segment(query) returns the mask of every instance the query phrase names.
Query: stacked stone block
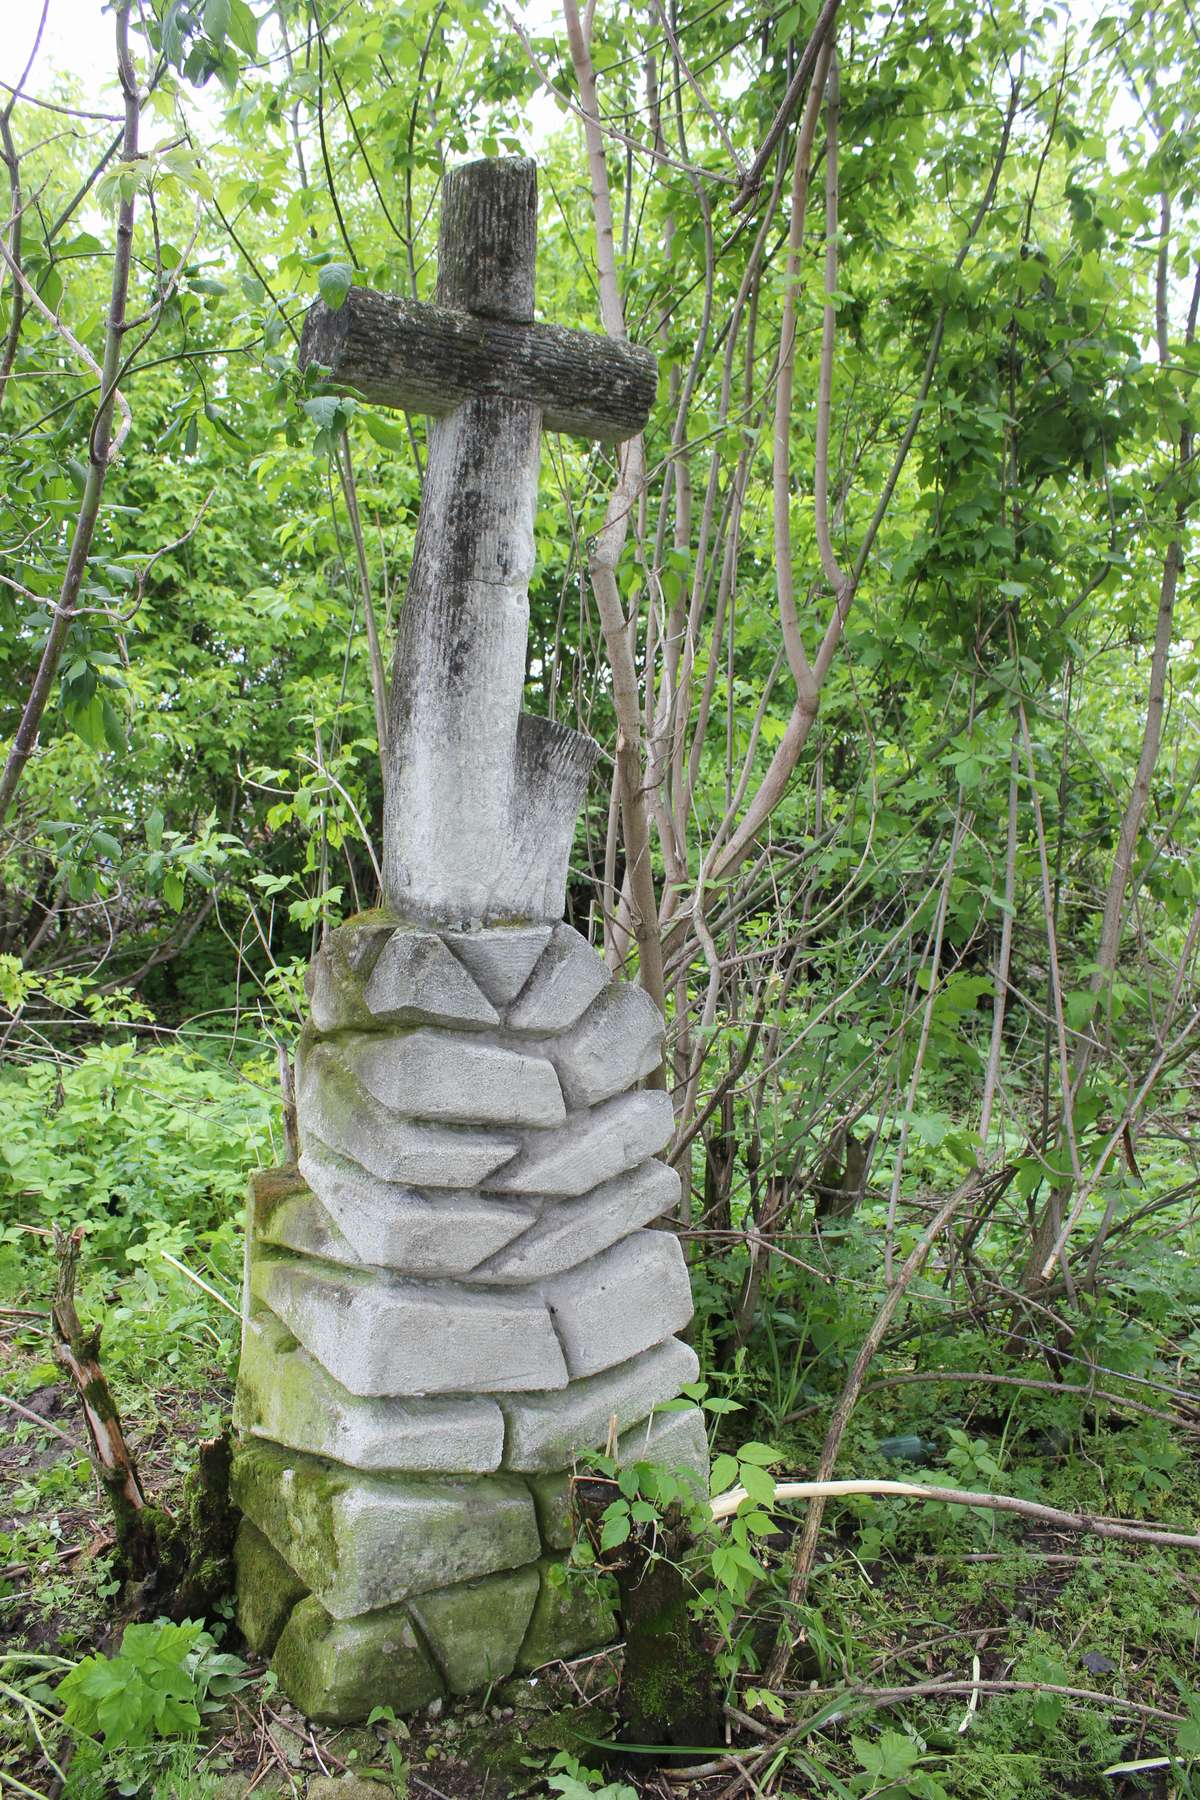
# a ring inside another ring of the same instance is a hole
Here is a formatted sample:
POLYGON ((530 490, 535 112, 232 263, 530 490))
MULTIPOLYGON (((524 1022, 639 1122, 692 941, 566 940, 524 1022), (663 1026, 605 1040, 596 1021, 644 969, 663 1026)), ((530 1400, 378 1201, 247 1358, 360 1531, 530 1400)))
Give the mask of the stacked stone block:
POLYGON ((309 1717, 347 1722, 384 1703, 402 1711, 606 1641, 615 1624, 604 1604, 554 1572, 570 1542, 565 1500, 572 1461, 618 1434, 619 1454, 705 1472, 707 1443, 698 1411, 654 1412, 698 1372, 694 1352, 677 1337, 692 1315, 687 1269, 676 1237, 652 1224, 679 1201, 679 1176, 658 1158, 673 1130, 669 1097, 638 1085, 661 1061, 662 1018, 641 989, 614 983, 588 943, 565 924, 446 930, 372 914, 334 931, 310 972, 311 1017, 297 1061, 300 1166, 253 1179, 233 1493, 245 1516, 238 1548, 240 1618, 249 1642, 272 1657, 283 1688, 309 1717))

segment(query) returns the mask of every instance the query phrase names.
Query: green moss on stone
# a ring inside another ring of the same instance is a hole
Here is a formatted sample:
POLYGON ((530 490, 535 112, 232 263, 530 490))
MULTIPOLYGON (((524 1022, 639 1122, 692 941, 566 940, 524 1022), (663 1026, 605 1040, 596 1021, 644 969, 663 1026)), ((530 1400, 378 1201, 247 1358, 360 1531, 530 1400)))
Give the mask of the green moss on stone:
POLYGON ((295 1606, 276 1647, 272 1665, 288 1698, 312 1721, 334 1725, 361 1723, 375 1706, 390 1706, 399 1714, 416 1710, 443 1693, 443 1685, 404 1608, 392 1607, 349 1620, 334 1620, 311 1596, 295 1606))
POLYGON ((267 1223, 274 1209, 286 1199, 308 1191, 308 1185, 293 1164, 252 1171, 249 1180, 249 1196, 252 1220, 256 1226, 267 1223))
POLYGON ((270 1541, 274 1548, 315 1584, 322 1574, 328 1579, 338 1569, 338 1546, 333 1513, 335 1500, 352 1485, 351 1471, 259 1441, 239 1443, 233 1460, 232 1491, 236 1504, 270 1541))
POLYGON ((234 1459, 233 1492, 238 1505, 334 1615, 347 1618, 394 1605, 438 1581, 469 1580, 532 1563, 540 1551, 534 1511, 527 1486, 516 1476, 470 1478, 369 1475, 261 1440, 244 1440, 234 1459))
POLYGON ((618 1634, 614 1589, 610 1578, 567 1572, 561 1560, 547 1557, 539 1565, 539 1590, 516 1666, 524 1673, 556 1659, 571 1657, 613 1641, 618 1634))
POLYGON ((248 1646, 256 1654, 270 1655, 293 1609, 308 1594, 308 1589, 262 1533, 245 1518, 239 1529, 234 1552, 236 1570, 237 1622, 248 1646))
POLYGON ((410 1610, 426 1639, 451 1692, 463 1695, 510 1674, 514 1670, 540 1586, 537 1565, 531 1566, 419 1595, 409 1603, 410 1610))
POLYGON ((362 910, 348 917, 332 934, 336 938, 341 933, 351 934, 365 928, 388 928, 393 929, 412 922, 396 911, 383 907, 377 907, 362 910))
POLYGON ((279 1247, 348 1266, 361 1265, 362 1260, 307 1183, 301 1182, 293 1191, 272 1196, 266 1204, 252 1200, 250 1225, 252 1257, 261 1245, 279 1247))
POLYGON ((574 1532, 569 1513, 569 1494, 570 1474, 565 1470, 526 1478, 534 1502, 539 1531, 544 1546, 548 1549, 569 1549, 574 1541, 574 1532))

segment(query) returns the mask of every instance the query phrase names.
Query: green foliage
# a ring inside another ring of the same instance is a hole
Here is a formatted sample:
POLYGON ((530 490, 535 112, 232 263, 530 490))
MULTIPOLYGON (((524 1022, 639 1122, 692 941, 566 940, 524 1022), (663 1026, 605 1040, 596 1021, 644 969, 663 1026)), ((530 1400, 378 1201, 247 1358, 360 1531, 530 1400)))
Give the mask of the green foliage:
POLYGON ((87 1657, 60 1681, 57 1691, 68 1727, 86 1736, 100 1736, 106 1750, 140 1748, 155 1738, 187 1737, 199 1733, 203 1708, 246 1684, 246 1666, 239 1657, 216 1651, 214 1640, 200 1622, 186 1621, 180 1625, 164 1620, 151 1624, 130 1624, 124 1631, 119 1652, 110 1657, 97 1654, 87 1657))
POLYGON ((102 1258, 114 1273, 156 1262, 161 1248, 226 1245, 244 1193, 248 1167, 272 1161, 270 1067, 248 1063, 240 1080, 183 1047, 146 1049, 114 1033, 108 1041, 95 1044, 74 1064, 0 1069, 6 1129, 0 1148, 0 1244, 11 1259, 32 1251, 29 1225, 87 1226, 89 1258, 102 1258))
POLYGON ((547 1785, 551 1792, 561 1796, 563 1800, 636 1800, 636 1790, 626 1783, 606 1781, 602 1772, 584 1766, 573 1754, 563 1751, 555 1755, 551 1762, 547 1785))
MULTIPOLYGON (((736 1517, 713 1534, 700 1498, 649 1467, 615 1470, 601 1544, 613 1551, 681 1503, 697 1521, 696 1605, 713 1625, 732 1700, 771 1725, 799 1723, 804 1679, 844 1690, 948 1637, 947 1667, 970 1668, 972 1627, 993 1632, 995 1661, 1045 1685, 1100 1685, 1072 1645, 1092 1645, 1117 1665, 1112 1692, 1189 1713, 1178 1733, 1147 1722, 1148 1765, 1198 1759, 1193 1704, 1172 1685, 1196 1643, 1172 1560, 1105 1554, 1050 1578, 1010 1520, 918 1502, 850 1501, 830 1508, 802 1619, 784 1612, 790 1541, 800 1520, 768 1509, 773 1476, 813 1467, 857 1349, 934 1207, 980 1165, 987 1176, 910 1287, 870 1372, 838 1469, 894 1475, 910 1449, 929 1477, 1126 1515, 1183 1518, 1196 1509, 1192 1436, 1119 1400, 1171 1413, 1200 1378, 1193 1184, 1195 1034, 1170 1051, 1127 1134, 1108 1142, 1151 1063, 1194 1006, 1197 785, 1191 697, 1200 674, 1196 585, 1179 584, 1164 709, 1114 970, 1098 963, 1104 897, 1148 715, 1149 666, 1167 544, 1191 558, 1196 461, 1185 453, 1200 358, 1184 338, 1198 243, 1194 21, 1184 5, 1137 0, 1068 19, 1063 9, 936 0, 917 10, 844 0, 839 50, 843 119, 830 472, 835 549, 848 565, 891 478, 936 330, 941 351, 803 757, 739 869, 708 882, 707 921, 720 967, 715 1021, 705 1016, 712 962, 686 937, 710 853, 787 740, 796 685, 781 649, 770 397, 780 337, 792 132, 782 144, 780 207, 769 177, 739 224, 727 213, 734 180, 762 142, 794 68, 814 7, 686 9, 675 23, 710 112, 646 10, 600 4, 592 23, 629 332, 660 354, 644 527, 618 566, 645 716, 667 749, 648 789, 654 812, 679 802, 682 769, 695 765, 672 864, 654 841, 654 873, 672 906, 671 1020, 680 1073, 702 1054, 690 1144, 696 1335, 717 1490, 747 1490, 736 1517), (1080 1192, 1074 1164, 1094 1173, 1071 1255, 1109 1233, 1098 1272, 1013 1303, 1039 1212, 1080 1192), (1007 154, 969 254, 959 258, 1000 141, 1010 81, 1019 72, 1007 154), (798 1643, 799 1699, 762 1681, 778 1630, 798 1643), (982 1080, 998 1017, 999 1095, 985 1132, 982 1080), (666 667, 676 617, 697 620, 679 668, 666 667), (1096 1040, 1085 1077, 1059 1068, 1096 1040), (1007 985, 996 979, 1003 931, 1012 933, 1007 985)), ((167 1455, 185 1463, 189 1435, 225 1407, 236 1322, 178 1263, 236 1305, 246 1169, 279 1152, 275 1043, 294 1036, 304 967, 325 924, 374 903, 380 780, 359 548, 386 657, 413 551, 425 428, 298 373, 294 337, 317 295, 335 310, 358 284, 428 299, 433 292, 438 186, 445 160, 533 148, 541 169, 540 312, 565 324, 598 325, 590 186, 556 19, 533 27, 526 47, 498 10, 455 1, 158 0, 134 12, 135 52, 146 96, 142 156, 104 162, 111 125, 17 103, 23 259, 35 291, 93 357, 104 339, 116 205, 137 200, 131 314, 144 316, 121 378, 134 426, 112 470, 36 754, 0 844, 0 1284, 17 1306, 45 1308, 51 1224, 87 1225, 84 1305, 104 1321, 103 1353, 138 1428, 164 1385, 189 1399, 167 1455), (533 110, 541 76, 554 85, 558 123, 533 110)), ((829 1711, 789 1752, 797 1786, 831 1794, 1041 1800, 1136 1759, 1117 1715, 1060 1696, 1001 1694, 829 1711)), ((79 360, 36 307, 22 319, 0 407, 0 738, 11 742, 60 592, 86 480, 94 396, 79 360)), ((525 707, 585 726, 610 752, 617 740, 586 547, 602 524, 615 464, 565 438, 547 449, 536 530, 525 707)), ((44 1460, 36 1426, 18 1425, 0 1554, 30 1569, 21 1618, 77 1644, 104 1598, 103 1575, 50 1561, 90 1494, 78 1457, 44 1460)), ((790 483, 785 498, 801 629, 811 656, 833 600, 815 540, 814 397, 820 389, 821 140, 797 284, 790 483)), ((576 842, 570 906, 578 922, 605 866, 611 768, 602 758, 576 842)), ((16 1315, 18 1396, 50 1384, 40 1323, 16 1315)), ((605 1779, 561 1761, 559 1792, 605 1779)), ((12 283, 0 291, 0 346, 13 319, 12 283)))
POLYGON ((903 1732, 885 1729, 874 1741, 853 1735, 851 1742, 853 1753, 865 1773, 853 1780, 851 1792, 878 1796, 880 1800, 949 1800, 947 1789, 927 1771, 917 1768, 923 1759, 924 1744, 920 1740, 903 1732))

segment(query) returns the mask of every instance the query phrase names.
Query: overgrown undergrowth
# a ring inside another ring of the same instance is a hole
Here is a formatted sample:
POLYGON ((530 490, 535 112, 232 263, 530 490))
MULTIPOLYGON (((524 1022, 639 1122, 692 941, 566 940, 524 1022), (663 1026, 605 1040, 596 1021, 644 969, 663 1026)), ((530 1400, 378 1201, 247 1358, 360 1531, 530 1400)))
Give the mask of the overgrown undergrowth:
MULTIPOLYGON (((219 1679, 198 1681, 139 1736, 120 1715, 106 1748, 94 1714, 76 1712, 64 1731, 59 1680, 93 1651, 117 1655, 108 1531, 75 1401, 49 1357, 46 1316, 52 1283, 49 1225, 87 1225, 81 1312, 103 1322, 102 1351, 149 1489, 175 1506, 198 1442, 227 1417, 236 1354, 242 1191, 248 1161, 273 1157, 268 1070, 206 1064, 181 1049, 113 1043, 69 1066, 6 1071, 0 1164, 6 1440, 0 1455, 0 1610, 4 1648, 0 1789, 227 1796, 261 1773, 256 1792, 358 1767, 396 1793, 583 1792, 601 1785, 662 1793, 655 1757, 610 1751, 613 1656, 405 1725, 385 1718, 355 1734, 307 1733, 260 1668, 240 1658, 230 1604, 204 1623, 219 1679), (595 1706, 557 1771, 550 1766, 583 1702, 595 1706)), ((698 1343, 704 1362, 718 1486, 759 1481, 736 1526, 702 1541, 692 1573, 723 1685, 730 1741, 697 1753, 696 1795, 719 1794, 742 1765, 770 1793, 1001 1800, 1050 1795, 1192 1794, 1200 1761, 1200 1563, 1183 1553, 1055 1532, 991 1512, 909 1500, 853 1499, 830 1506, 801 1614, 789 1615, 784 1595, 802 1513, 761 1504, 762 1480, 814 1470, 832 1405, 881 1296, 879 1242, 886 1207, 872 1193, 858 1212, 771 1259, 755 1332, 732 1356, 723 1351, 745 1248, 698 1265, 698 1343), (762 1673, 783 1624, 797 1646, 786 1680, 771 1691, 762 1673)), ((1189 1227, 1164 1238, 1127 1234, 1103 1286, 1075 1297, 1070 1343, 1035 1312, 989 1311, 986 1280, 1004 1280, 1003 1253, 964 1274, 931 1261, 895 1319, 845 1436, 837 1472, 1003 1492, 1065 1509, 1189 1527, 1200 1512, 1199 1283, 1189 1227)), ((630 1472, 628 1494, 654 1493, 654 1475, 630 1472)), ((902 1211, 899 1243, 918 1226, 902 1211)))

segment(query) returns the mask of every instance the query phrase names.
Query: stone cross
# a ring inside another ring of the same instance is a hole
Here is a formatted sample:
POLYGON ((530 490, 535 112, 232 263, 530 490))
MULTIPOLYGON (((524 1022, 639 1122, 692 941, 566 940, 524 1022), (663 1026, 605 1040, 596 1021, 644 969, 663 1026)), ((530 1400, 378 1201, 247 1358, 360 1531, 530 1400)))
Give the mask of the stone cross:
POLYGON ((651 353, 622 341, 533 322, 536 239, 536 167, 530 160, 494 159, 472 163, 446 176, 435 305, 417 304, 352 287, 340 309, 313 308, 304 331, 300 361, 328 366, 333 381, 371 402, 433 415, 417 539, 395 657, 385 764, 384 901, 407 914, 448 924, 560 917, 574 824, 596 749, 583 735, 522 711, 540 443, 542 427, 613 444, 642 429, 654 399, 657 366, 651 353))
POLYGON ((532 322, 536 182, 532 163, 476 163, 447 178, 437 304, 425 307, 354 289, 337 312, 313 308, 301 352, 365 399, 433 414, 419 527, 396 657, 385 760, 384 905, 331 931, 308 973, 311 1014, 296 1051, 299 1164, 252 1178, 232 1489, 244 1516, 237 1542, 239 1624, 251 1648, 271 1656, 282 1689, 309 1717, 348 1724, 385 1705, 404 1712, 608 1640, 615 1622, 596 1592, 562 1580, 571 1466, 615 1438, 618 1454, 707 1474, 704 1417, 694 1408, 657 1412, 697 1375, 696 1355, 680 1336, 693 1311, 687 1269, 676 1235, 651 1226, 679 1205, 680 1175, 659 1157, 674 1129, 670 1096, 641 1085, 662 1061, 663 1018, 640 987, 614 981, 586 938, 561 921, 570 846, 595 746, 579 732, 521 713, 540 432, 544 426, 614 442, 642 425, 654 393, 654 359, 628 345, 532 322))

